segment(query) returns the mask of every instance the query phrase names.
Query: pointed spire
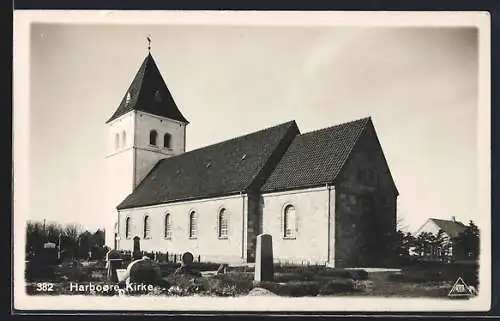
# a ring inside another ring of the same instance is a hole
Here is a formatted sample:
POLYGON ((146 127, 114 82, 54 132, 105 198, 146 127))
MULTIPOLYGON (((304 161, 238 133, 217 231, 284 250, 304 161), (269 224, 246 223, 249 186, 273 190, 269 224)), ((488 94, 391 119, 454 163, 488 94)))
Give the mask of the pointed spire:
POLYGON ((187 124, 189 123, 179 110, 152 56, 148 53, 141 65, 127 91, 123 97, 121 102, 118 108, 106 123, 107 123, 133 110, 139 110, 151 114, 164 117, 182 122, 187 124))

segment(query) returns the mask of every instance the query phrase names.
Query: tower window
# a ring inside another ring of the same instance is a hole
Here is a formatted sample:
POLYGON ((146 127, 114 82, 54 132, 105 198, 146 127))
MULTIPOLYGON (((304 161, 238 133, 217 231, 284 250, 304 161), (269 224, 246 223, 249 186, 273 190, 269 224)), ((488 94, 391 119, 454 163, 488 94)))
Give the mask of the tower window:
POLYGON ((228 237, 228 215, 225 209, 223 209, 219 212, 218 219, 218 237, 222 239, 224 239, 228 237))
POLYGON ((170 214, 166 214, 165 217, 165 228, 164 235, 166 239, 171 239, 172 237, 172 231, 171 220, 171 216, 170 214))
POLYGON ((129 103, 131 99, 131 95, 130 92, 127 92, 126 99, 126 101, 125 101, 127 105, 129 103))
POLYGON ((131 232, 131 218, 129 217, 127 217, 125 223, 125 236, 128 240, 130 238, 131 232))
POLYGON ((126 132, 124 131, 122 131, 122 146, 123 148, 126 144, 126 132))
POLYGON ((196 238, 197 236, 197 217, 196 212, 192 211, 189 216, 189 238, 196 238))
POLYGON ((144 239, 147 239, 151 237, 150 232, 150 218, 149 216, 145 216, 144 221, 144 232, 143 230, 144 239))
POLYGON ((284 211, 283 220, 283 234, 284 238, 293 238, 295 237, 296 225, 296 215, 294 206, 290 205, 287 205, 284 211))
POLYGON ((119 135, 117 132, 115 135, 115 149, 118 149, 119 147, 119 135))
POLYGON ((171 148, 171 135, 168 133, 167 132, 164 136, 164 147, 167 148, 171 148))
POLYGON ((158 135, 156 130, 151 130, 150 133, 149 141, 150 145, 157 146, 157 137, 158 135))
POLYGON ((160 92, 157 90, 156 89, 154 96, 154 100, 156 103, 160 103, 162 99, 161 96, 160 92))

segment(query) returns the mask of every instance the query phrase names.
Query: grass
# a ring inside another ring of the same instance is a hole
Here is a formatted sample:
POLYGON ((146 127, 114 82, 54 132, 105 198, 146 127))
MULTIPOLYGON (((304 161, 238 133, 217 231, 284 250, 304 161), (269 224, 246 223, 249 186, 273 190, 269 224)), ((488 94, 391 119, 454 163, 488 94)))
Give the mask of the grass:
MULTIPOLYGON (((163 276, 169 285, 164 288, 156 287, 149 295, 184 296, 194 295, 213 296, 239 296, 248 294, 254 287, 261 287, 281 296, 352 296, 413 297, 437 297, 446 298, 448 293, 456 279, 461 276, 467 284, 477 286, 477 266, 471 265, 457 265, 421 264, 405 267, 400 273, 388 272, 367 273, 363 270, 349 270, 328 268, 324 266, 276 266, 274 281, 255 283, 253 268, 243 267, 229 267, 227 274, 202 277, 187 275, 178 275, 172 274, 179 265, 174 263, 160 264, 163 276)), ((64 265, 55 267, 39 280, 54 282, 54 291, 46 294, 67 294, 116 295, 112 292, 100 293, 81 293, 69 292, 69 278, 71 274, 71 265, 64 265)), ((105 284, 106 271, 102 263, 85 266, 80 269, 88 276, 84 283, 105 284)), ((209 270, 213 271, 217 269, 220 264, 212 263, 194 264, 194 268, 203 271, 209 270)), ((43 294, 36 291, 36 283, 28 282, 26 288, 28 294, 43 294)))
POLYGON ((478 267, 474 264, 455 264, 457 263, 447 264, 426 263, 414 265, 415 266, 404 267, 401 272, 393 273, 388 276, 389 280, 394 282, 419 283, 427 283, 432 282, 436 283, 445 282, 455 282, 460 276, 466 284, 476 287, 478 286, 478 267))

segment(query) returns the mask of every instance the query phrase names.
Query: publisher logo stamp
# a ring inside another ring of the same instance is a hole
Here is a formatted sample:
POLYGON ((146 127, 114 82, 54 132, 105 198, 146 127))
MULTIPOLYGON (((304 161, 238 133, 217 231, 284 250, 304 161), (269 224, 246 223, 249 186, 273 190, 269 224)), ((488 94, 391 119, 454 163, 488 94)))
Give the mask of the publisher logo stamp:
POLYGON ((475 292, 475 290, 473 287, 469 286, 465 283, 461 277, 459 277, 453 286, 448 294, 449 297, 454 298, 467 298, 473 296, 475 292))

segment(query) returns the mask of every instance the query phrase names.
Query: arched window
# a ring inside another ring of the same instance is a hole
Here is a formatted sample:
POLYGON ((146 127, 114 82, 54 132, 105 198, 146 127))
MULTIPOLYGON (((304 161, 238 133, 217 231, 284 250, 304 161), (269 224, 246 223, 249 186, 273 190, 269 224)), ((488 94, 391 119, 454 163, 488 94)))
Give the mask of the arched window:
POLYGON ((130 92, 127 92, 126 99, 126 104, 128 104, 130 102, 131 98, 131 96, 130 92))
POLYGON ((296 215, 294 206, 290 205, 289 205, 285 207, 283 221, 283 236, 286 238, 293 238, 295 237, 296 227, 296 215))
POLYGON ((171 148, 171 135, 168 133, 167 132, 164 136, 164 147, 167 148, 171 148))
POLYGON ((119 135, 117 132, 115 135, 115 149, 118 149, 119 147, 119 135))
POLYGON ((158 135, 156 130, 151 130, 150 133, 150 145, 152 145, 156 146, 157 144, 157 137, 158 135))
POLYGON ((144 219, 144 229, 143 233, 144 239, 146 239, 150 238, 150 218, 149 216, 145 216, 144 219))
POLYGON ((227 238, 228 236, 228 215, 226 210, 225 209, 221 209, 218 216, 218 237, 221 238, 227 238))
POLYGON ((130 238, 131 232, 131 218, 129 217, 127 217, 125 221, 125 236, 127 239, 130 238))
POLYGON ((122 146, 123 148, 126 144, 126 132, 124 131, 122 131, 122 146))
POLYGON ((166 214, 165 217, 165 228, 164 235, 166 239, 171 239, 172 235, 171 219, 171 215, 170 214, 166 214))
POLYGON ((196 238, 197 236, 197 216, 196 212, 192 211, 189 216, 189 238, 196 238))

